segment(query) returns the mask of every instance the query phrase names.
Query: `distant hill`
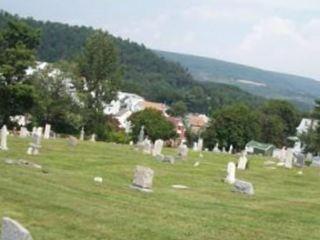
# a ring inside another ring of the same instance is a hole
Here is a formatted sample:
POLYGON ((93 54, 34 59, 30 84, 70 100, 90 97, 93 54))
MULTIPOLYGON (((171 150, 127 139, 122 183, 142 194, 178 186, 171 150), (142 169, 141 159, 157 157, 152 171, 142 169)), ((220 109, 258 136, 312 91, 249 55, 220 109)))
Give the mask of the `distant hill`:
POLYGON ((310 109, 313 105, 315 99, 320 97, 320 82, 316 81, 313 79, 292 75, 269 71, 262 70, 257 68, 251 67, 219 60, 197 56, 160 51, 153 51, 168 60, 179 63, 190 71, 195 80, 203 82, 211 82, 227 84, 236 86, 250 93, 268 98, 277 98, 289 100, 304 109, 310 109))
MULTIPOLYGON (((138 94, 150 100, 171 104, 178 101, 183 101, 187 104, 189 111, 204 113, 210 112, 222 106, 238 102, 243 102, 252 105, 257 105, 263 101, 263 99, 248 93, 236 87, 230 85, 195 81, 192 76, 185 68, 178 64, 160 57, 152 51, 143 46, 128 40, 124 40, 120 38, 116 38, 110 35, 118 49, 123 72, 123 81, 121 84, 121 90, 138 94)), ((71 60, 79 54, 85 42, 90 35, 94 33, 95 29, 89 27, 77 26, 72 26, 65 24, 50 22, 38 21, 31 18, 21 18, 0 10, 0 28, 3 28, 9 20, 16 19, 23 21, 32 26, 41 30, 41 41, 37 53, 39 61, 53 62, 63 60, 71 60)))

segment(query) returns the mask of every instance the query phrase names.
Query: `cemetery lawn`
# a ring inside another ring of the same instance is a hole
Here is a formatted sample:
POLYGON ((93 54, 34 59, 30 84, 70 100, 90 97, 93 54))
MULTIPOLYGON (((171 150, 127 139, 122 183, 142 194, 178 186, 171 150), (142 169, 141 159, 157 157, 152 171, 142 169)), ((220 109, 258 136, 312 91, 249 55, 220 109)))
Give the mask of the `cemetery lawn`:
MULTIPOLYGON (((269 159, 262 157, 250 157, 250 170, 237 173, 237 178, 252 182, 255 188, 255 196, 250 197, 230 191, 232 187, 222 181, 226 174, 227 161, 236 161, 238 157, 222 154, 204 153, 204 159, 199 158, 199 153, 189 152, 188 160, 171 165, 158 162, 151 157, 136 151, 130 146, 102 143, 82 142, 74 148, 69 147, 66 140, 43 140, 39 156, 26 156, 26 148, 31 139, 23 139, 8 137, 9 152, 0 151, 0 216, 7 216, 17 220, 29 230, 35 240, 99 240, 110 239, 114 240, 127 239, 167 240, 204 239, 226 240, 253 239, 265 240, 278 239, 320 239, 320 177, 319 170, 314 168, 305 168, 302 176, 297 174, 299 169, 288 170, 283 168, 269 169, 262 164, 269 159), (155 172, 153 193, 144 193, 128 188, 132 181, 134 168, 137 164, 152 168, 155 172), (16 159, 23 159, 34 162, 43 166, 44 171, 25 167, 5 164, 5 158, 16 159), (190 189, 178 190, 170 188, 175 184, 187 185, 190 189), (94 176, 102 176, 104 181, 100 186, 93 181, 94 176), (201 159, 200 165, 194 168, 193 164, 201 159)), ((165 153, 174 155, 175 149, 165 149, 165 153)))

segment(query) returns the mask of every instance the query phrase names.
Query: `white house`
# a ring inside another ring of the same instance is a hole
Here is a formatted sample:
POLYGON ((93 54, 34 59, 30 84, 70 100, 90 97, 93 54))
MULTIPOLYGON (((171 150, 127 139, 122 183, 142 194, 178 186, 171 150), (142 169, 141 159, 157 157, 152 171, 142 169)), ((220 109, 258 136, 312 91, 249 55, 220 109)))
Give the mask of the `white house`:
POLYGON ((307 133, 310 129, 315 130, 317 128, 318 124, 318 120, 313 119, 303 118, 300 123, 298 127, 296 128, 297 130, 297 135, 302 135, 300 134, 307 133))

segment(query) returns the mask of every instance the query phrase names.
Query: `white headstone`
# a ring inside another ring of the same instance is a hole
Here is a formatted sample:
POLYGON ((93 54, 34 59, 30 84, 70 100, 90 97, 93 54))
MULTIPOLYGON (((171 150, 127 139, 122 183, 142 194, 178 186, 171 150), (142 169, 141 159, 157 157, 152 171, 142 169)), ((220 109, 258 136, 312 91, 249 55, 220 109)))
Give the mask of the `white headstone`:
POLYGON ((84 137, 85 133, 83 126, 81 129, 80 135, 80 139, 78 140, 83 141, 84 141, 84 137))
POLYGON ((96 136, 97 135, 93 134, 92 133, 90 141, 93 142, 97 141, 96 140, 96 136))
POLYGON ((219 147, 219 143, 216 143, 215 148, 214 146, 213 152, 218 153, 220 153, 219 147))
POLYGON ((153 170, 147 167, 140 166, 136 166, 135 173, 134 172, 133 186, 145 189, 151 189, 152 187, 154 172, 153 170))
POLYGON ((147 138, 143 141, 142 145, 143 143, 143 153, 147 154, 151 154, 152 152, 152 145, 151 141, 147 138))
POLYGON ((193 144, 193 151, 198 151, 198 144, 199 143, 195 142, 193 144))
POLYGON ((245 150, 244 152, 243 150, 241 157, 239 158, 238 165, 238 169, 243 170, 247 169, 246 168, 247 162, 248 161, 246 155, 247 155, 245 150))
POLYGON ((33 127, 32 130, 31 136, 37 133, 37 127, 33 127))
POLYGON ((7 143, 7 139, 8 131, 6 125, 2 125, 4 126, 1 128, 1 132, 0 136, 1 134, 0 150, 6 151, 7 149, 8 151, 7 143))
POLYGON ((50 124, 46 124, 45 127, 44 134, 43 138, 45 139, 49 139, 50 137, 51 125, 50 124))
POLYGON ((159 139, 155 141, 154 145, 153 152, 152 151, 153 156, 159 155, 161 154, 164 143, 164 141, 160 139, 159 139))
POLYGON ((29 133, 26 127, 22 127, 20 128, 20 132, 19 136, 22 138, 28 137, 29 135, 29 133))
POLYGON ((233 152, 233 145, 230 145, 229 150, 229 152, 227 153, 232 154, 233 152))
POLYGON ((33 133, 32 139, 32 143, 30 143, 28 148, 27 150, 27 154, 30 155, 37 155, 39 154, 39 150, 41 147, 41 138, 39 134, 35 133, 34 135, 33 133))
POLYGON ((203 149, 203 139, 201 138, 198 139, 198 144, 197 145, 198 151, 202 151, 203 149))
POLYGON ((179 156, 183 159, 187 158, 188 154, 188 149, 187 145, 186 145, 182 143, 181 143, 179 147, 178 148, 178 156, 179 156))
POLYGON ((227 183, 232 184, 234 183, 236 179, 235 178, 236 168, 235 163, 231 162, 229 162, 227 168, 227 176, 225 180, 227 183))
POLYGON ((291 149, 287 149, 285 159, 285 165, 284 165, 285 167, 290 169, 291 167, 292 169, 293 159, 294 158, 293 151, 291 149))
POLYGON ((224 146, 222 149, 222 153, 226 153, 226 150, 224 146))
POLYGON ((4 240, 32 240, 32 237, 28 230, 24 228, 21 224, 16 221, 11 219, 7 217, 4 217, 3 220, 2 224, 2 228, 1 239, 4 240))
POLYGON ((43 128, 42 127, 38 127, 36 133, 37 131, 37 135, 41 138, 43 133, 43 128))

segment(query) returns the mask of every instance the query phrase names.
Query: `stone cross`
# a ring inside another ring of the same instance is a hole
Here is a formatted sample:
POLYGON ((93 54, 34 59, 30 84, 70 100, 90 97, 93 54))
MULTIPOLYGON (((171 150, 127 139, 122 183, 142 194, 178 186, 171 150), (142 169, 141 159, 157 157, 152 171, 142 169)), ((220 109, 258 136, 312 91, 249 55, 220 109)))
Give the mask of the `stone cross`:
POLYGON ((82 127, 80 133, 80 141, 84 141, 84 136, 85 134, 84 127, 82 127))
POLYGON ((51 125, 50 124, 46 124, 45 127, 44 134, 43 138, 45 139, 49 139, 50 137, 51 125))
POLYGON ((0 136, 1 134, 0 150, 6 151, 8 150, 7 143, 7 139, 8 131, 6 125, 3 125, 2 129, 1 127, 1 132, 0 136))
POLYGON ((243 151, 241 157, 239 158, 238 165, 238 169, 243 170, 247 169, 246 168, 247 162, 248 160, 246 156, 247 155, 246 151, 243 151))
POLYGON ((153 156, 156 156, 161 154, 164 143, 164 141, 160 139, 159 139, 155 141, 154 146, 152 153, 153 156))
POLYGON ((152 189, 153 180, 154 172, 153 170, 147 167, 141 166, 136 166, 134 177, 132 185, 135 187, 137 187, 143 189, 152 189))
POLYGON ((230 184, 234 184, 235 180, 236 180, 235 178, 236 168, 235 163, 231 162, 229 162, 227 166, 227 176, 225 180, 225 182, 229 183, 230 184))
POLYGON ((28 230, 24 228, 21 224, 14 220, 7 217, 4 217, 3 219, 2 226, 1 239, 4 240, 32 240, 32 237, 28 230))

